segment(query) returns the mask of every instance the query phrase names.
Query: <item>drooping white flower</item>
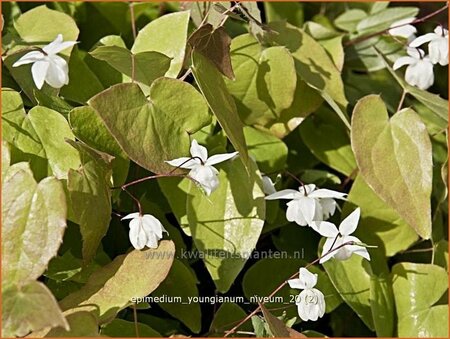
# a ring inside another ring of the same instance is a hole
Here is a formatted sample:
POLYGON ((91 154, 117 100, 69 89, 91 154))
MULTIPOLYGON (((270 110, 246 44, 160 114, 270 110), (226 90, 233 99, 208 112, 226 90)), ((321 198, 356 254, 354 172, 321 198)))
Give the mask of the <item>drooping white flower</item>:
POLYGON ((317 282, 317 275, 310 272, 305 268, 301 267, 299 271, 299 278, 288 280, 288 283, 291 288, 304 290, 296 297, 296 302, 299 316, 304 321, 312 320, 315 321, 323 316, 325 312, 325 301, 323 293, 314 287, 317 282))
POLYGON ((393 69, 396 70, 403 66, 408 65, 405 74, 405 79, 408 84, 415 86, 423 90, 427 89, 432 85, 434 81, 433 64, 428 56, 426 56, 423 50, 415 48, 408 47, 407 50, 408 56, 401 57, 396 60, 393 66, 393 69))
POLYGON ((410 43, 410 47, 416 47, 420 46, 425 43, 429 42, 428 48, 430 61, 434 64, 438 63, 443 66, 448 65, 448 30, 443 28, 442 26, 435 27, 434 33, 428 33, 422 36, 418 37, 410 43))
POLYGON ((218 154, 208 157, 208 150, 203 146, 199 145, 195 138, 191 143, 190 152, 192 157, 183 157, 165 162, 175 167, 190 169, 189 176, 199 183, 205 191, 208 196, 219 186, 218 170, 212 166, 230 159, 236 156, 239 152, 235 152, 223 154, 218 154))
POLYGON ((327 261, 333 257, 339 260, 347 260, 354 253, 370 261, 370 256, 366 248, 358 245, 346 245, 334 251, 330 252, 332 250, 348 242, 361 243, 361 241, 356 237, 350 235, 356 230, 360 216, 360 208, 358 208, 345 218, 341 223, 338 230, 336 226, 332 223, 324 221, 313 223, 312 228, 316 230, 318 233, 327 238, 324 244, 322 252, 322 257, 319 262, 322 263, 327 261))
POLYGON ((409 17, 411 18, 406 18, 395 22, 391 25, 389 31, 388 31, 390 35, 395 36, 402 37, 408 40, 408 42, 414 39, 415 38, 415 34, 418 30, 412 25, 408 24, 412 22, 417 18, 413 17, 409 17))
POLYGON ((291 201, 287 203, 286 217, 288 221, 296 223, 301 226, 311 225, 313 221, 321 221, 327 218, 335 212, 336 207, 336 203, 334 199, 344 199, 347 194, 327 189, 317 189, 313 183, 308 185, 300 186, 298 190, 288 189, 282 190, 265 197, 266 200, 286 199, 291 201))
POLYGON ((146 246, 150 248, 158 248, 158 242, 163 236, 163 232, 167 232, 164 227, 158 219, 153 216, 149 214, 140 215, 138 212, 129 214, 120 220, 132 219, 129 224, 130 229, 129 234, 129 238, 134 248, 140 250, 146 246))
POLYGON ((69 83, 68 68, 66 60, 56 54, 76 44, 76 41, 63 41, 63 36, 59 33, 54 41, 42 48, 42 50, 31 51, 23 56, 13 64, 13 67, 17 67, 23 65, 32 63, 31 71, 33 80, 37 88, 41 89, 45 80, 51 87, 60 88, 69 83))
POLYGON ((262 176, 263 189, 264 193, 269 195, 274 193, 276 192, 275 185, 269 176, 263 175, 262 176))

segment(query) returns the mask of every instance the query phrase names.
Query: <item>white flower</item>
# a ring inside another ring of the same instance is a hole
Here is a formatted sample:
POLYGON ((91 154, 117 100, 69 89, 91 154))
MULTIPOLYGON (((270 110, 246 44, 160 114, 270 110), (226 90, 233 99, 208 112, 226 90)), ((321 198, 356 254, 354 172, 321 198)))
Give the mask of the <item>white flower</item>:
POLYGON ((325 312, 325 301, 323 293, 317 289, 313 288, 317 282, 317 275, 310 272, 305 268, 301 267, 299 271, 299 278, 288 280, 288 283, 291 288, 304 290, 299 295, 296 300, 299 317, 304 321, 312 320, 315 321, 323 316, 325 312))
POLYGON ((218 174, 219 174, 218 170, 212 166, 232 158, 238 154, 237 152, 222 154, 218 154, 208 157, 208 152, 206 148, 198 144, 198 142, 194 139, 191 144, 190 151, 192 157, 183 157, 165 162, 175 167, 190 169, 189 176, 199 183, 205 191, 208 196, 219 186, 218 174))
POLYGON ((324 221, 313 223, 312 228, 315 229, 318 233, 327 238, 324 244, 320 261, 318 262, 323 263, 333 257, 339 260, 347 260, 354 253, 370 261, 370 256, 366 248, 358 245, 346 245, 328 254, 327 253, 345 243, 349 242, 362 243, 357 237, 349 236, 356 230, 360 216, 360 208, 358 208, 344 219, 341 223, 338 230, 336 226, 332 223, 324 221))
POLYGON ((33 80, 37 88, 41 89, 45 81, 51 86, 55 88, 60 88, 69 83, 68 68, 66 60, 56 54, 76 44, 76 41, 69 41, 63 42, 63 36, 59 33, 54 41, 49 44, 38 51, 32 51, 26 54, 13 64, 13 67, 17 67, 23 65, 33 63, 31 68, 33 80))
POLYGON ((427 89, 433 84, 434 80, 433 65, 429 57, 425 55, 424 50, 408 47, 407 52, 409 56, 401 57, 394 62, 393 69, 396 70, 404 65, 408 65, 405 74, 405 79, 408 84, 415 86, 423 90, 427 89))
POLYGON ((391 29, 388 31, 390 35, 402 37, 410 41, 415 38, 415 34, 418 30, 412 25, 407 25, 412 22, 417 18, 413 17, 408 18, 404 19, 394 22, 391 26, 391 29))
POLYGON ((418 37, 410 43, 410 47, 417 47, 427 42, 429 42, 428 48, 430 61, 434 64, 438 63, 443 66, 448 65, 448 30, 439 26, 435 28, 434 33, 428 33, 422 36, 418 37))
POLYGON ((262 176, 263 189, 264 193, 269 195, 274 193, 276 192, 275 185, 269 176, 263 175, 262 176))
POLYGON ((343 193, 327 189, 317 189, 313 183, 308 185, 300 186, 298 191, 290 189, 281 190, 264 198, 268 200, 285 199, 291 200, 287 205, 286 217, 288 221, 296 223, 301 226, 311 225, 313 221, 321 221, 327 218, 335 212, 336 207, 336 203, 334 199, 345 199, 345 193, 343 193))
POLYGON ((132 213, 122 218, 122 220, 128 219, 132 219, 129 225, 130 229, 129 234, 129 238, 134 248, 140 250, 146 246, 150 248, 158 248, 158 241, 163 237, 162 233, 164 232, 168 233, 163 226, 159 220, 153 216, 149 214, 141 215, 137 213, 132 213))

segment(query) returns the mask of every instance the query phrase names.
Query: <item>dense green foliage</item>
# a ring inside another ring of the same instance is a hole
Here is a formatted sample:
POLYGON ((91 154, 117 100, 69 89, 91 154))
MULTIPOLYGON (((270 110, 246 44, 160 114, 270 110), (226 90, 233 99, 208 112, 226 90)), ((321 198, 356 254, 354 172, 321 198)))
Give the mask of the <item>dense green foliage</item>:
MULTIPOLYGON (((405 39, 388 34, 389 26, 402 19, 424 16, 443 7, 443 3, 413 6, 383 2, 348 3, 162 2, 60 2, 56 3, 2 2, 4 25, 2 33, 2 337, 109 336, 113 337, 222 336, 259 305, 252 297, 268 296, 302 267, 320 257, 324 241, 313 228, 287 221, 285 202, 265 200, 264 174, 276 181, 275 189, 299 189, 300 182, 349 194, 329 220, 337 225, 359 206, 362 216, 353 235, 369 246, 370 262, 354 254, 345 262, 335 258, 308 268, 319 277, 315 287, 325 295, 325 315, 316 321, 301 321, 293 299, 299 292, 284 284, 276 295, 282 299, 265 301, 260 311, 229 336, 355 336, 446 337, 448 328, 448 221, 447 178, 448 79, 446 66, 434 65, 435 84, 426 91, 405 82, 404 70, 392 70, 393 62, 406 54, 405 39), (213 155, 239 151, 239 156, 217 165, 219 185, 208 196, 186 172, 165 162, 187 156, 194 138, 213 155), (17 66, 16 62, 30 52, 41 53, 60 33, 65 41, 78 41, 57 54, 67 63, 69 82, 57 90, 48 84, 37 86, 34 64, 17 66), (132 223, 122 217, 137 211, 157 217, 167 231, 156 248, 134 249, 128 236, 132 223), (214 301, 192 300, 203 297, 218 298, 214 301), (149 175, 156 178, 132 183, 149 175)), ((436 21, 447 22, 447 10, 416 25, 420 35, 433 31, 436 21)))

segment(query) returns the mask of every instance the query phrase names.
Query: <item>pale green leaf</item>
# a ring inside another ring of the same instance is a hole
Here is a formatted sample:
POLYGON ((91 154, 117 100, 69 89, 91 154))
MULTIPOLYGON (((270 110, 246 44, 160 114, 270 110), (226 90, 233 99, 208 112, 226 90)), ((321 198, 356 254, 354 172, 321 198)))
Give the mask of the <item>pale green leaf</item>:
POLYGON ((431 235, 431 216, 430 197, 432 186, 432 168, 431 143, 425 125, 414 111, 410 109, 405 109, 395 114, 390 120, 384 103, 379 96, 369 95, 360 100, 355 107, 352 118, 352 146, 360 172, 366 182, 383 200, 397 211, 400 216, 423 238, 428 239, 431 235))
POLYGON ((346 113, 347 100, 345 96, 343 82, 340 74, 333 61, 322 46, 310 36, 300 29, 291 25, 281 22, 270 24, 271 28, 277 32, 273 39, 276 44, 284 46, 289 50, 294 58, 296 71, 299 76, 309 85, 319 91, 324 99, 330 104, 344 123, 349 127, 348 117, 346 113))
POLYGON ((3 283, 17 283, 36 279, 42 275, 45 270, 50 259, 55 256, 61 243, 66 224, 66 198, 61 182, 52 177, 46 178, 37 184, 27 163, 19 163, 9 167, 3 179, 2 192, 2 279, 3 283))
POLYGON ((131 160, 143 167, 157 173, 164 173, 174 169, 163 161, 165 161, 189 155, 190 140, 189 135, 197 131, 210 123, 211 118, 205 101, 199 92, 190 84, 177 80, 166 78, 158 78, 150 88, 150 96, 148 100, 137 84, 121 84, 114 86, 91 99, 89 103, 98 113, 108 129, 131 160))
POLYGON ((235 100, 238 111, 243 122, 249 125, 257 124, 264 125, 277 119, 281 112, 291 106, 294 96, 297 79, 295 73, 294 60, 286 48, 282 47, 275 47, 263 48, 253 36, 249 34, 244 34, 233 39, 231 46, 231 59, 235 76, 235 80, 231 80, 225 79, 227 87, 235 100))
POLYGON ((261 233, 264 222, 265 212, 265 203, 261 180, 253 162, 249 174, 240 160, 236 159, 226 162, 219 166, 220 170, 219 177, 220 185, 208 198, 192 183, 187 202, 187 213, 192 236, 194 243, 198 250, 202 252, 206 266, 219 292, 227 292, 247 260, 249 255, 255 247, 261 233))
MULTIPOLYGON (((63 34, 63 41, 76 41, 79 33, 79 30, 75 22, 72 17, 59 11, 49 9, 46 5, 41 5, 30 10, 21 15, 14 24, 16 30, 22 40, 22 47, 26 44, 32 46, 42 47, 54 40, 58 34, 63 34)), ((72 47, 70 47, 60 53, 69 57, 72 47)))
POLYGON ((55 298, 43 283, 36 281, 29 281, 28 283, 17 285, 3 286, 2 291, 2 336, 6 338, 11 337, 22 337, 33 331, 41 330, 47 327, 64 327, 67 331, 69 326, 60 309, 55 298))
POLYGON ((71 309, 83 306, 99 317, 99 323, 102 324, 106 323, 113 319, 119 311, 129 306, 131 303, 132 298, 141 298, 153 292, 166 277, 171 267, 175 250, 173 242, 169 241, 160 241, 158 249, 149 249, 140 251, 135 250, 125 255, 121 255, 117 257, 109 264, 94 272, 89 278, 88 282, 79 290, 69 295, 60 302, 61 308, 65 310, 71 309))
POLYGON ((131 50, 134 54, 153 51, 162 53, 172 59, 170 68, 167 72, 166 77, 176 78, 182 68, 184 59, 187 40, 188 27, 190 12, 186 11, 164 15, 153 21, 140 30, 138 35, 131 50))
MULTIPOLYGON (((65 139, 73 140, 74 136, 66 120, 60 113, 45 107, 39 106, 35 106, 26 115, 24 109, 10 110, 4 111, 2 106, 2 116, 3 124, 2 129, 5 139, 13 145, 20 153, 11 154, 15 162, 22 161, 28 161, 35 174, 36 178, 40 179, 49 175, 53 175, 59 178, 66 178, 69 168, 77 168, 80 162, 77 152, 70 147, 65 141, 65 139)), ((5 100, 6 109, 9 109, 8 102, 14 105, 19 103, 17 96, 8 91, 10 94, 7 100, 5 100)))
POLYGON ((448 305, 435 305, 442 296, 448 289, 448 276, 446 270, 436 265, 409 263, 400 263, 395 265, 392 270, 393 278, 393 289, 398 319, 397 331, 398 337, 447 337, 448 331, 448 305))

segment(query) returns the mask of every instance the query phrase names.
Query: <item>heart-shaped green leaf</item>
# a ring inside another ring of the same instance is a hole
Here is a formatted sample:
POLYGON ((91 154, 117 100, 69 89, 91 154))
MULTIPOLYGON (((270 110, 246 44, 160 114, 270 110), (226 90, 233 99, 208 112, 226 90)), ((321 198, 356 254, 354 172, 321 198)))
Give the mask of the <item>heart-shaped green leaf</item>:
POLYGON ((50 259, 55 256, 61 243, 66 224, 66 198, 61 182, 51 176, 37 183, 34 178, 28 163, 22 162, 9 167, 3 179, 2 192, 2 280, 3 284, 12 283, 22 283, 26 281, 36 279, 42 275, 45 270, 50 259))
POLYGON ((393 278, 393 289, 398 319, 397 331, 398 337, 447 337, 448 333, 448 305, 435 305, 441 298, 448 289, 448 275, 444 268, 434 265, 426 264, 404 263, 399 263, 394 266, 392 270, 393 278))
POLYGON ((170 67, 166 74, 167 77, 176 78, 182 68, 186 49, 188 28, 190 14, 188 10, 164 15, 152 21, 139 31, 138 35, 131 50, 133 54, 152 51, 161 53, 172 59, 170 67))
POLYGON ((65 142, 65 139, 73 140, 74 136, 65 118, 59 113, 46 107, 38 106, 34 107, 26 114, 23 108, 23 104, 18 93, 12 90, 8 90, 2 93, 2 126, 3 138, 15 147, 11 151, 14 162, 25 161, 29 162, 35 176, 40 179, 50 175, 54 175, 58 178, 66 178, 68 170, 79 166, 80 160, 77 152, 65 142))
POLYGON ((375 95, 369 95, 360 100, 355 107, 352 118, 352 146, 360 172, 367 184, 389 205, 395 209, 398 213, 422 238, 429 239, 431 235, 431 215, 430 198, 432 187, 432 157, 431 142, 424 124, 416 113, 410 109, 405 109, 397 113, 390 119, 384 103, 380 97, 375 95))
POLYGON ((2 291, 2 336, 6 338, 11 337, 22 337, 33 331, 37 331, 49 327, 63 327, 69 331, 69 325, 62 313, 55 298, 43 283, 36 281, 31 281, 22 285, 17 285, 3 286, 2 291))
POLYGON ((289 108, 293 100, 296 87, 297 79, 295 72, 294 61, 292 57, 287 49, 279 46, 263 48, 251 34, 244 34, 233 39, 231 46, 231 59, 236 76, 234 81, 226 79, 226 84, 230 92, 235 99, 239 114, 244 122, 249 125, 255 124, 264 125, 278 118, 282 110, 289 108))
POLYGON ((137 84, 121 84, 114 86, 91 99, 89 103, 99 114, 106 126, 122 148, 132 160, 143 167, 156 173, 162 173, 172 170, 171 166, 167 165, 164 161, 189 155, 190 140, 189 135, 209 124, 211 120, 206 103, 201 94, 191 85, 182 81, 166 78, 158 78, 151 86, 148 100, 137 84))
POLYGON ((249 254, 253 251, 261 233, 264 222, 265 212, 265 203, 261 179, 257 173, 255 164, 251 163, 250 177, 242 162, 237 159, 227 162, 220 166, 219 180, 221 185, 208 198, 196 187, 192 185, 187 202, 187 214, 193 240, 197 248, 201 253, 207 268, 218 290, 222 293, 228 291, 237 276, 247 261, 249 254))

